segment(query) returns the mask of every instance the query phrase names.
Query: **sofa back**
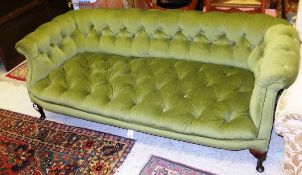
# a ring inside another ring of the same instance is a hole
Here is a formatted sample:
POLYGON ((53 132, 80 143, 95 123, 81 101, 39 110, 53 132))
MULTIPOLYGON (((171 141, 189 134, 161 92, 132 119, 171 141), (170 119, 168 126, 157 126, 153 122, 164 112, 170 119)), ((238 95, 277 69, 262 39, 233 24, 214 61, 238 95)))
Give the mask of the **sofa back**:
POLYGON ((226 13, 216 12, 204 13, 196 11, 189 11, 169 10, 165 11, 132 9, 131 10, 119 9, 95 9, 91 10, 85 10, 71 11, 55 18, 52 21, 41 26, 35 31, 16 44, 17 50, 28 58, 31 65, 29 73, 31 78, 29 83, 31 84, 47 76, 49 72, 59 66, 68 59, 79 52, 102 52, 126 56, 143 57, 156 57, 182 59, 199 61, 208 63, 223 64, 249 69, 254 72, 255 66, 258 61, 262 56, 263 52, 263 41, 266 30, 272 26, 280 23, 287 24, 287 21, 262 14, 253 15, 242 13, 226 13))
POLYGON ((62 16, 61 19, 68 18, 74 22, 72 30, 65 35, 73 35, 78 51, 103 52, 117 54, 125 56, 146 57, 155 57, 185 59, 211 63, 232 65, 237 67, 248 68, 248 59, 254 49, 257 52, 263 48, 262 44, 266 30, 270 27, 280 23, 287 24, 286 21, 262 14, 254 15, 239 13, 226 14, 217 12, 211 13, 204 13, 193 11, 164 11, 151 10, 147 11, 139 10, 96 10, 94 11, 75 11, 67 16, 62 16))
POLYGON ((169 11, 147 10, 116 10, 99 9, 95 10, 85 10, 71 11, 63 15, 57 17, 49 23, 45 24, 35 31, 34 37, 44 38, 45 42, 37 42, 41 43, 33 53, 32 57, 45 53, 47 57, 52 57, 57 60, 52 60, 52 69, 57 66, 70 57, 78 52, 104 52, 126 56, 143 57, 157 57, 183 59, 199 61, 208 63, 225 64, 245 68, 249 68, 249 57, 252 51, 261 52, 264 35, 267 29, 272 26, 280 23, 287 24, 286 21, 261 14, 257 15, 253 15, 241 13, 233 13, 227 14, 218 12, 204 13, 193 11, 181 11, 173 10, 169 11), (55 46, 55 50, 50 48, 55 46), (58 56, 63 58, 58 59, 58 56))

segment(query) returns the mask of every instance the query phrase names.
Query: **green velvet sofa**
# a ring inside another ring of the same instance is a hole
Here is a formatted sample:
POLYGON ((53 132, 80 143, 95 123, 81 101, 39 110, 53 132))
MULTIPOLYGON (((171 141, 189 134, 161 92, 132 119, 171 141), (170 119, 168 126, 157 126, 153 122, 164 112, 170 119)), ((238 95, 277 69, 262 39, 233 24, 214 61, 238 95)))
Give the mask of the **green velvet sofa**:
POLYGON ((88 10, 70 11, 41 26, 16 44, 16 49, 27 58, 29 68, 27 83, 28 91, 31 101, 45 119, 43 109, 88 120, 107 124, 180 140, 218 148, 233 150, 249 149, 258 160, 257 171, 264 171, 262 163, 265 159, 270 139, 277 96, 279 91, 289 86, 295 79, 298 70, 299 56, 299 42, 296 30, 284 20, 261 14, 254 15, 241 13, 223 13, 217 12, 205 13, 190 11, 125 10, 100 10, 88 10))

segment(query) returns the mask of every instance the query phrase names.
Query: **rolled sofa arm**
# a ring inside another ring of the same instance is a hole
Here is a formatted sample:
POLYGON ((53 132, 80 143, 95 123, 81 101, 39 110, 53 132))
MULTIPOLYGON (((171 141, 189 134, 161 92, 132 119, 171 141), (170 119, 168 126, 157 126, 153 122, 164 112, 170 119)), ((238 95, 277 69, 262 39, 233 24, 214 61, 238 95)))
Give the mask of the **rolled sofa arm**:
POLYGON ((297 75, 299 66, 300 52, 299 53, 300 46, 298 34, 294 28, 291 26, 280 24, 269 28, 266 33, 264 38, 264 42, 263 57, 257 61, 254 70, 256 84, 262 87, 267 87, 275 83, 281 89, 289 86, 295 79, 297 75))
POLYGON ((249 60, 249 69, 254 72, 255 80, 255 86, 251 97, 250 106, 250 111, 251 117, 256 127, 259 128, 258 138, 268 138, 272 127, 273 119, 278 91, 287 87, 293 83, 298 73, 300 56, 299 49, 300 49, 299 44, 298 34, 292 26, 282 24, 278 24, 268 29, 264 37, 263 45, 258 46, 255 51, 251 56, 249 60))
POLYGON ((27 80, 28 85, 32 84, 47 76, 50 71, 56 68, 69 58, 76 54, 77 50, 76 46, 74 42, 71 38, 71 36, 74 32, 76 27, 74 21, 70 15, 62 15, 55 18, 50 22, 44 24, 39 27, 33 32, 29 34, 20 41, 16 43, 15 47, 18 52, 26 57, 29 67, 28 75, 27 80))

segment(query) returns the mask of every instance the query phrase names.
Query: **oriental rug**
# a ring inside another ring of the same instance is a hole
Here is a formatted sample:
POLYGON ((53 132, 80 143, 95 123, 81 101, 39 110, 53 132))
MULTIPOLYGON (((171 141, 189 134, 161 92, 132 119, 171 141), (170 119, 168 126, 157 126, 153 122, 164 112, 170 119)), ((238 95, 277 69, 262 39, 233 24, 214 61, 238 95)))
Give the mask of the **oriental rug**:
POLYGON ((14 175, 21 174, 44 175, 48 174, 73 175, 91 174, 100 175, 110 175, 114 174, 124 161, 134 144, 134 140, 101 132, 60 124, 55 122, 44 120, 42 121, 38 118, 10 111, 2 109, 0 109, 0 175, 5 174, 14 175))
POLYGON ((22 63, 12 70, 5 75, 7 77, 11 79, 22 81, 26 81, 26 77, 28 72, 27 63, 26 61, 22 63))
POLYGON ((153 155, 149 161, 145 166, 144 168, 140 173, 140 175, 215 175, 215 174, 202 170, 198 169, 179 163, 160 157, 156 156, 153 155))

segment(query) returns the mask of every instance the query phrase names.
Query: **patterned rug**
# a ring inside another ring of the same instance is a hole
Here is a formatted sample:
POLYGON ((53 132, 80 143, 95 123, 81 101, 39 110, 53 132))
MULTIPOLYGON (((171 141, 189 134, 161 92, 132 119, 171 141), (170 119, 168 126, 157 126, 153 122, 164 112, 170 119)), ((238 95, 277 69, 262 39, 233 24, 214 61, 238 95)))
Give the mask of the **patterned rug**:
POLYGON ((27 72, 28 72, 27 66, 27 62, 26 61, 22 63, 12 70, 5 75, 7 77, 11 79, 13 79, 21 81, 26 81, 27 72))
POLYGON ((30 116, 6 110, 0 109, 0 175, 13 175, 17 174, 21 175, 45 175, 49 174, 58 175, 80 175, 85 174, 106 175, 110 175, 114 174, 124 161, 134 144, 134 140, 96 131, 61 124, 46 120, 41 121, 37 118, 30 116))
POLYGON ((215 174, 202 170, 193 168, 183 164, 175 162, 172 161, 167 159, 155 156, 152 156, 148 163, 146 164, 144 168, 140 173, 140 175, 215 175, 215 174))

